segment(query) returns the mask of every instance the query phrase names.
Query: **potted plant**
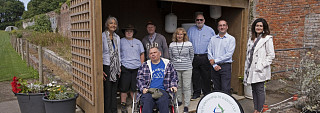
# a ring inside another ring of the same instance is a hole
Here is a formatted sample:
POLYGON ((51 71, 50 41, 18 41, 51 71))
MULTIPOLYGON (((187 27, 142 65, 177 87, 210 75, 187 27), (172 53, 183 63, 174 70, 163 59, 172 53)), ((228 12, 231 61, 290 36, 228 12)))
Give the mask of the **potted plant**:
POLYGON ((45 106, 46 113, 75 113, 76 105, 76 99, 78 96, 78 94, 73 91, 75 90, 72 90, 71 85, 53 83, 49 83, 48 85, 47 83, 47 90, 46 94, 43 98, 43 99, 45 106))
POLYGON ((39 82, 31 83, 26 80, 21 79, 14 76, 13 79, 12 83, 11 81, 12 90, 16 97, 17 97, 21 113, 45 113, 44 102, 43 104, 42 98, 44 95, 45 86, 43 85, 39 82))

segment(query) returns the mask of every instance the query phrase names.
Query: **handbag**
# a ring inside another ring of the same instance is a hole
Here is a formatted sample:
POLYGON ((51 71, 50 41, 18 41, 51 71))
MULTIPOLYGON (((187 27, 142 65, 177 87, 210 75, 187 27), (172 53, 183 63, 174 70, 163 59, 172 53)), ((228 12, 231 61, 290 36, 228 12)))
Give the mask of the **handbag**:
POLYGON ((149 90, 148 88, 148 93, 152 94, 152 98, 155 99, 161 98, 160 97, 164 94, 159 90, 161 89, 155 88, 150 88, 149 90))

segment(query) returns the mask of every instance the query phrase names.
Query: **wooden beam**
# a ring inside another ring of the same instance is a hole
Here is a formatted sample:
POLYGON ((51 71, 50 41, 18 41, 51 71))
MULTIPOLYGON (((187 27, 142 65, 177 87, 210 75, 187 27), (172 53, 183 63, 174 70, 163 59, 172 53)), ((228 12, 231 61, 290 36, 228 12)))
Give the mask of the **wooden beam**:
POLYGON ((168 1, 177 2, 188 3, 195 4, 210 5, 224 6, 229 7, 245 8, 249 7, 248 6, 248 4, 249 0, 159 0, 162 1, 168 1))
POLYGON ((90 29, 91 27, 92 40, 91 44, 92 48, 93 58, 93 77, 95 82, 94 83, 94 90, 95 94, 94 96, 95 104, 95 108, 94 113, 102 113, 104 112, 104 108, 103 81, 103 75, 102 52, 102 27, 102 17, 101 0, 91 0, 91 16, 92 14, 91 23, 92 23, 90 29))
MULTIPOLYGON (((248 30, 249 16, 249 7, 242 10, 242 20, 241 24, 242 22, 241 28, 242 26, 241 30, 242 28, 241 36, 242 36, 240 48, 240 54, 239 56, 241 60, 240 59, 239 66, 239 70, 242 70, 238 73, 238 77, 243 77, 244 75, 244 70, 246 54, 247 45, 248 35, 249 37, 248 32, 249 34, 248 30)), ((239 86, 238 95, 244 95, 243 90, 243 84, 241 83, 239 83, 239 86)), ((241 80, 240 82, 242 82, 241 80)))

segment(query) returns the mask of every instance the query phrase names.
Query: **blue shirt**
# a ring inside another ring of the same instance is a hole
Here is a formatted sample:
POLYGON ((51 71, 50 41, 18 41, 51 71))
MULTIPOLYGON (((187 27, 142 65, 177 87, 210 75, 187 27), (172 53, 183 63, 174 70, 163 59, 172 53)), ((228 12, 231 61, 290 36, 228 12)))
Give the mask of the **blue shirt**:
POLYGON ((134 38, 132 40, 128 40, 125 38, 121 38, 120 43, 120 49, 121 61, 121 65, 129 69, 136 69, 140 67, 141 66, 141 62, 140 55, 144 52, 144 48, 140 40, 138 40, 134 38))
POLYGON ((236 44, 235 42, 235 38, 227 33, 223 36, 225 37, 221 37, 218 35, 212 37, 208 46, 208 59, 214 59, 215 63, 213 66, 214 67, 218 65, 216 64, 223 63, 231 63, 233 62, 232 58, 235 48, 236 44))
POLYGON ((152 73, 152 77, 150 85, 150 88, 156 88, 160 89, 165 90, 163 83, 164 77, 165 65, 163 61, 162 60, 161 58, 160 61, 158 64, 154 64, 151 62, 152 73))
POLYGON ((200 31, 196 25, 191 27, 190 27, 187 34, 188 34, 189 39, 193 46, 194 50, 194 54, 207 54, 208 52, 207 50, 209 42, 211 37, 215 35, 215 34, 214 30, 211 27, 204 25, 200 31))

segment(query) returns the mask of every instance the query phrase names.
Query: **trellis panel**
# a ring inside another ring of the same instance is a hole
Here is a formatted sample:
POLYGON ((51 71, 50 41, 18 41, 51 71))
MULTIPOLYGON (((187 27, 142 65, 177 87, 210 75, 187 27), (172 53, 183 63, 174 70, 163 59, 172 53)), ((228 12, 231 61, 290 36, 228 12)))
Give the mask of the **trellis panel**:
POLYGON ((71 8, 70 6, 71 14, 71 36, 72 69, 73 81, 74 85, 73 85, 75 90, 85 99, 94 106, 95 99, 94 101, 94 87, 93 66, 93 49, 91 43, 92 45, 92 34, 91 30, 92 28, 91 21, 92 17, 90 13, 91 11, 92 13, 90 6, 90 1, 88 0, 73 0, 70 2, 71 8))

